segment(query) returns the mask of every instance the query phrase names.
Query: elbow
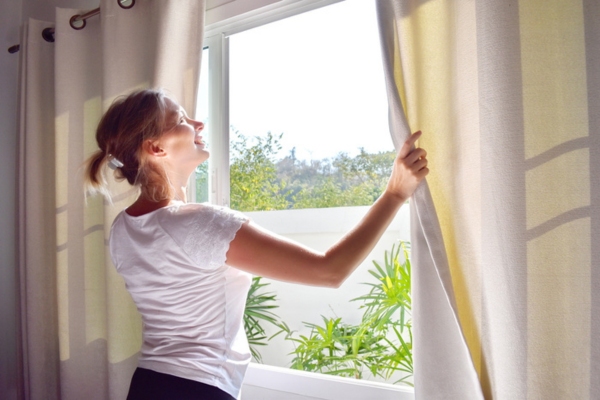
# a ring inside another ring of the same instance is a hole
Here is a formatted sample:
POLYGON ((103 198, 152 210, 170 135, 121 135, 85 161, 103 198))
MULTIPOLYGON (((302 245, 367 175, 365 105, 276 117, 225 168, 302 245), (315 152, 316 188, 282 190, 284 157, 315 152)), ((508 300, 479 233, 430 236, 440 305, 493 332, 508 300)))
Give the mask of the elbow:
POLYGON ((318 273, 314 276, 318 276, 318 285, 324 287, 335 289, 339 288, 343 284, 350 274, 353 268, 348 268, 347 262, 341 263, 337 260, 333 260, 330 254, 325 254, 321 261, 317 266, 318 273))
POLYGON ((338 279, 329 283, 328 288, 336 289, 340 288, 343 283, 346 280, 344 279, 338 279))
POLYGON ((321 284, 321 286, 329 288, 336 289, 340 287, 345 281, 347 277, 345 274, 335 273, 329 273, 322 277, 321 284))
POLYGON ((312 270, 307 276, 308 279, 304 280, 305 284, 311 285, 319 287, 337 289, 342 285, 346 278, 346 276, 336 271, 333 271, 325 265, 320 265, 312 270))

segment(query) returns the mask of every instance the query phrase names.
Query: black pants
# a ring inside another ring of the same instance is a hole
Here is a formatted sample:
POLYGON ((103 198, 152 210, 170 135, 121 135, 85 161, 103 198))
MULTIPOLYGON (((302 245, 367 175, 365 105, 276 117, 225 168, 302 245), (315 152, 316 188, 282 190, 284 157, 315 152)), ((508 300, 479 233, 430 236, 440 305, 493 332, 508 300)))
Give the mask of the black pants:
POLYGON ((216 387, 199 382, 142 368, 137 368, 133 375, 128 395, 126 400, 235 400, 235 398, 216 387))

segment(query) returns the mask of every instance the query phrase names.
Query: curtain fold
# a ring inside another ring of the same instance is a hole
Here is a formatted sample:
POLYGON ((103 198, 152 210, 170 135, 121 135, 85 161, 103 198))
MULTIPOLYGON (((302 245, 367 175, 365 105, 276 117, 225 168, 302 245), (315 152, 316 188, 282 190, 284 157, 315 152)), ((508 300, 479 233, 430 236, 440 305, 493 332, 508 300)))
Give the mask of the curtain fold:
POLYGON ((42 31, 54 24, 31 19, 24 25, 21 42, 27 45, 21 47, 19 149, 18 181, 19 211, 19 265, 21 328, 20 351, 23 382, 20 382, 20 396, 29 399, 58 398, 58 371, 59 367, 57 331, 56 288, 56 276, 54 268, 55 248, 54 199, 54 140, 53 135, 54 113, 54 90, 52 84, 54 72, 54 45, 42 39, 42 31))
MULTIPOLYGON (((477 370, 481 394, 488 399, 568 398, 599 399, 600 343, 600 249, 596 244, 600 239, 600 88, 600 4, 593 0, 499 2, 490 0, 477 1, 415 0, 400 2, 377 0, 386 65, 392 110, 405 116, 412 130, 424 130, 420 143, 428 152, 431 172, 427 180, 443 243, 435 233, 433 213, 426 188, 419 188, 412 201, 413 221, 414 290, 415 392, 418 398, 470 398, 478 393, 471 385, 462 387, 445 369, 461 363, 463 371, 477 370), (451 337, 464 338, 470 356, 465 358, 459 341, 451 337)), ((409 132, 392 124, 393 132, 409 132)))
MULTIPOLYGON (((416 190, 410 202, 411 210, 411 238, 412 258, 414 263, 412 288, 413 308, 413 348, 415 396, 419 398, 432 399, 481 399, 482 394, 464 336, 457 315, 457 307, 442 235, 427 181, 424 181, 416 190)), ((406 97, 404 77, 402 71, 402 56, 398 48, 400 12, 400 4, 392 0, 381 0, 376 3, 382 48, 383 61, 389 104, 389 115, 390 131, 395 145, 398 149, 411 132, 405 113, 406 97)))
POLYGON ((88 18, 86 27, 78 32, 69 27, 69 19, 83 10, 57 9, 55 43, 46 43, 41 36, 41 30, 54 24, 31 20, 22 50, 20 181, 20 264, 23 365, 24 371, 23 391, 27 399, 121 399, 125 397, 141 343, 141 320, 121 280, 111 263, 106 242, 114 216, 133 201, 135 194, 127 184, 113 184, 113 205, 98 197, 85 198, 83 190, 83 161, 96 149, 95 128, 102 114, 115 98, 139 88, 162 87, 192 114, 195 110, 198 85, 204 16, 204 1, 189 0, 153 1, 137 2, 133 8, 126 10, 119 7, 117 1, 102 0, 100 18, 88 18))

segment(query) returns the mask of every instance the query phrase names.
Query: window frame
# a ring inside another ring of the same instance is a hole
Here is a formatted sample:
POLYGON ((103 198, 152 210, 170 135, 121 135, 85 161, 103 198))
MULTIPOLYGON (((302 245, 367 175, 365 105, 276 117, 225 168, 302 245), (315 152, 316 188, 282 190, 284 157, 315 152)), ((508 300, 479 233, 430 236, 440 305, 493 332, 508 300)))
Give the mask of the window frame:
MULTIPOLYGON (((230 123, 229 114, 229 36, 273 22, 343 1, 338 0, 235 0, 212 8, 209 2, 206 14, 206 24, 203 48, 208 48, 209 54, 209 63, 208 67, 209 81, 208 123, 209 129, 208 142, 210 146, 211 154, 208 166, 208 202, 223 206, 230 206, 230 136, 229 127, 230 123)), ((196 190, 192 190, 189 196, 193 200, 196 190)), ((195 184, 191 184, 195 178, 194 174, 189 186, 195 189, 195 184)))
MULTIPOLYGON (((209 0, 207 12, 203 48, 208 48, 209 54, 208 72, 209 78, 208 112, 209 130, 208 141, 211 154, 208 166, 208 202, 223 206, 230 206, 230 128, 229 105, 229 37, 235 34, 346 0, 234 0, 212 8, 209 0)), ((303 371, 299 371, 281 367, 251 363, 244 384, 266 390, 283 391, 279 382, 286 382, 287 392, 300 396, 309 396, 314 393, 305 388, 319 388, 322 393, 334 393, 336 397, 343 393, 349 398, 356 398, 357 393, 367 392, 385 398, 414 400, 414 389, 406 386, 366 380, 359 380, 303 371)), ((222 2, 228 0, 214 0, 222 2)))

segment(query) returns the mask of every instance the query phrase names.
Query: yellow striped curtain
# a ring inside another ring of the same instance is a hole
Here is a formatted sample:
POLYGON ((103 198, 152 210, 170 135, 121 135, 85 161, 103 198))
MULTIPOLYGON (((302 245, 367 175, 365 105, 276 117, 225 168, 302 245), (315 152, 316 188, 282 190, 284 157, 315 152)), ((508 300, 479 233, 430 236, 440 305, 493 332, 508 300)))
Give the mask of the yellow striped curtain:
POLYGON ((531 0, 509 1, 485 0, 377 0, 392 119, 397 112, 407 122, 393 131, 398 141, 410 130, 423 130, 420 145, 428 150, 431 172, 427 180, 430 205, 422 187, 413 200, 416 217, 413 226, 413 250, 418 261, 414 267, 415 389, 418 399, 600 399, 600 2, 596 0, 531 0), (423 210, 435 212, 434 223, 423 223, 423 210), (478 374, 476 384, 464 379, 473 369, 478 374))

